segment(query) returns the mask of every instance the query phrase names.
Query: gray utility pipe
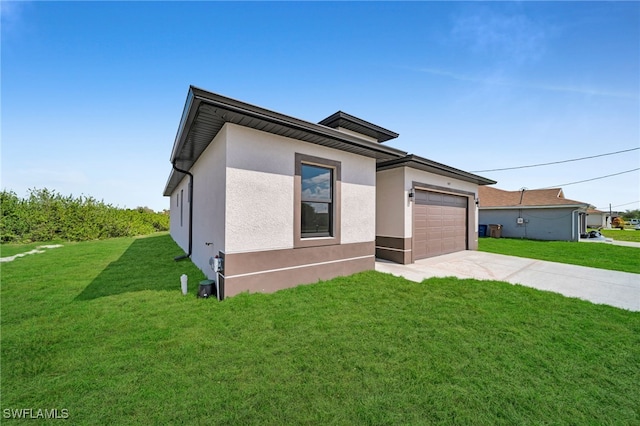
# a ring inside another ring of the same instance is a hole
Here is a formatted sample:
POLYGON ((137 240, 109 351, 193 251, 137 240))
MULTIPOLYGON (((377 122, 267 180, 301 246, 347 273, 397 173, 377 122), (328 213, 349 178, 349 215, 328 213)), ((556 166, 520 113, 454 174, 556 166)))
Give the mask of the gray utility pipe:
POLYGON ((192 254, 193 230, 193 179, 193 174, 188 171, 179 169, 176 165, 175 160, 172 164, 174 170, 185 174, 189 176, 190 180, 188 189, 189 211, 189 219, 188 242, 188 252, 184 255, 178 256, 173 259, 176 261, 178 261, 189 258, 192 254))

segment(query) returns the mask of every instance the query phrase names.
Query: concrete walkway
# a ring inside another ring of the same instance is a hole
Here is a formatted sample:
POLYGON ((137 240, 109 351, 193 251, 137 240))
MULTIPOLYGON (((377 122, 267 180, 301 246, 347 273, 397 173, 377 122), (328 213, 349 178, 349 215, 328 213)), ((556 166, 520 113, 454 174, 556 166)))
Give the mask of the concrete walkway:
POLYGON ((454 276, 460 278, 472 278, 482 280, 491 280, 504 281, 514 284, 519 284, 538 289, 559 293, 565 296, 578 298, 598 304, 605 304, 633 311, 640 311, 640 274, 613 271, 503 255, 474 251, 464 251, 421 260, 409 265, 402 265, 382 260, 376 260, 376 270, 403 277, 420 283, 424 278, 454 276))
POLYGON ((580 239, 579 242, 594 243, 602 243, 615 245, 622 246, 640 248, 640 243, 636 242, 623 241, 619 241, 611 239, 607 239, 606 241, 591 239, 580 239))
POLYGON ((612 244, 615 245, 640 248, 640 243, 636 242, 620 241, 614 240, 613 239, 612 244))

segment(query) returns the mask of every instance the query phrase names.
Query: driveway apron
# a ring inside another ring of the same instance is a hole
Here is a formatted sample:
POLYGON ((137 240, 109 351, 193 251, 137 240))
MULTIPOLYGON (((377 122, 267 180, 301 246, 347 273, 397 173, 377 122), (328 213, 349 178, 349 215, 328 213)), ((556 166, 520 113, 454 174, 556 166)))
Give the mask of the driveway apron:
POLYGON ((376 260, 376 271, 389 273, 417 282, 430 277, 446 277, 471 278, 481 280, 497 280, 558 293, 568 297, 575 297, 598 304, 604 304, 632 311, 640 311, 640 274, 613 271, 504 255, 474 251, 462 251, 454 253, 416 261, 413 265, 402 265, 382 260, 376 260))

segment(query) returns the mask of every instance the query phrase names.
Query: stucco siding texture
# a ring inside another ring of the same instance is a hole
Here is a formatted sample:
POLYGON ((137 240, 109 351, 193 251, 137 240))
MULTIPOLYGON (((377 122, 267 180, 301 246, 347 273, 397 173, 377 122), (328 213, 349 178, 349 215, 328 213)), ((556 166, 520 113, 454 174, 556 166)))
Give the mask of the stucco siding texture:
POLYGON ((478 185, 474 183, 458 180, 448 177, 410 168, 406 168, 405 179, 405 183, 410 188, 413 182, 417 182, 424 183, 440 187, 444 193, 448 190, 452 191, 452 193, 457 193, 454 191, 462 191, 473 194, 477 197, 478 189, 478 185))
POLYGON ((243 292, 268 292, 374 268, 376 188, 375 160, 365 157, 228 123, 224 127, 226 135, 224 166, 225 173, 224 256, 224 275, 225 295, 230 296, 243 292), (340 200, 339 238, 336 244, 303 248, 296 246, 294 229, 296 212, 295 203, 296 154, 340 163, 340 181, 333 194, 340 200))
POLYGON ((291 287, 301 284, 309 284, 339 276, 348 275, 365 270, 374 269, 375 261, 373 254, 374 242, 359 243, 277 250, 228 254, 225 258, 225 294, 231 296, 245 291, 254 292, 269 292, 291 287))
POLYGON ((390 237, 403 238, 411 236, 411 227, 405 227, 406 215, 406 210, 409 206, 408 195, 408 188, 405 188, 404 179, 404 168, 396 168, 378 172, 376 176, 376 197, 377 201, 376 206, 376 236, 381 237, 390 237))
POLYGON ((226 205, 226 253, 233 253, 294 248, 294 194, 295 154, 299 153, 341 162, 342 173, 341 193, 341 244, 375 240, 375 160, 360 156, 320 146, 235 125, 226 125, 228 138, 227 144, 226 205))
POLYGON ((293 244, 293 221, 294 217, 293 208, 293 176, 286 176, 277 174, 238 169, 227 168, 227 227, 226 231, 228 243, 225 250, 230 253, 274 249, 291 248, 293 244))
POLYGON ((185 176, 171 195, 170 200, 170 234, 179 247, 183 249, 186 253, 188 249, 189 212, 188 191, 189 177, 185 176))
POLYGON ((214 277, 214 273, 209 262, 210 258, 217 255, 219 251, 225 251, 225 218, 226 212, 225 208, 226 198, 225 188, 226 182, 226 174, 224 165, 226 156, 226 129, 223 128, 216 136, 190 171, 194 174, 194 217, 192 262, 210 278, 214 277))
POLYGON ((341 240, 341 244, 346 244, 370 241, 375 241, 375 214, 376 208, 375 187, 368 185, 351 184, 343 182, 341 186, 342 195, 341 240))
POLYGON ((522 209, 480 210, 479 218, 480 224, 498 224, 502 225, 502 237, 511 238, 522 238, 540 240, 574 241, 578 239, 578 222, 577 213, 571 208, 556 209, 552 208, 546 209, 522 209), (520 217, 523 218, 523 224, 518 224, 516 220, 520 217))

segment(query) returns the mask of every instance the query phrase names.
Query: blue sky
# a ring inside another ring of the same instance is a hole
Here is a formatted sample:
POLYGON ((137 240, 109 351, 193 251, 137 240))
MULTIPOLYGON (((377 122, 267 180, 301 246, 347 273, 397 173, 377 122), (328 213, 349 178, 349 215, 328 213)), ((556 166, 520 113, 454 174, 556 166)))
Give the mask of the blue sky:
MULTIPOLYGON (((189 84, 315 123, 340 109, 401 134, 389 145, 469 172, 565 160, 640 147, 640 2, 458 2, 256 3, 194 2, 2 2, 1 59, 2 187, 25 197, 29 188, 50 188, 67 195, 88 195, 122 207, 148 206, 158 211, 169 207, 169 201, 161 195, 171 168, 169 158, 189 84)), ((500 189, 541 188, 590 179, 640 168, 640 150, 554 166, 477 174, 497 180, 500 189)), ((640 172, 634 172, 564 187, 565 197, 620 210, 640 208, 640 172)))

